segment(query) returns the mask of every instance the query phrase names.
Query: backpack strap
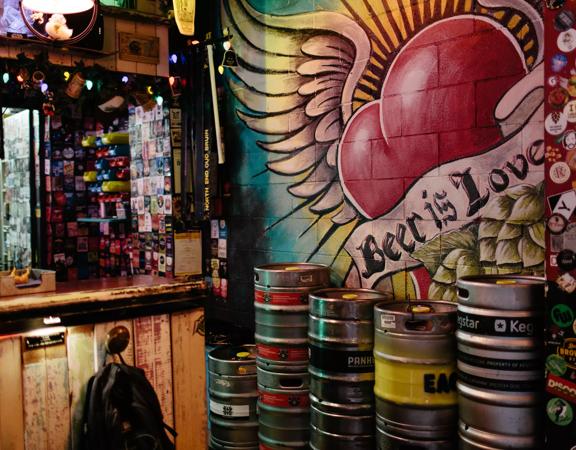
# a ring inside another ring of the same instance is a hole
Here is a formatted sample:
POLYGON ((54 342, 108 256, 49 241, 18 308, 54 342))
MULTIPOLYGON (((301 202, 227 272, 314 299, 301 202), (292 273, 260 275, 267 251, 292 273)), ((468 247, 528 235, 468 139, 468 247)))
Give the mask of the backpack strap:
POLYGON ((176 436, 177 438, 177 434, 176 430, 164 422, 163 423, 164 428, 175 438, 176 436))

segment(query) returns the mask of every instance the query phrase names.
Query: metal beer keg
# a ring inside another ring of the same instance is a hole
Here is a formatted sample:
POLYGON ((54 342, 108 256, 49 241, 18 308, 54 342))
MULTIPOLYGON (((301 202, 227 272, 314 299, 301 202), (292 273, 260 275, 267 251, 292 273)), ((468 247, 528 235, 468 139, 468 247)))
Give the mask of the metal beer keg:
POLYGON ((454 334, 456 327, 456 305, 448 302, 417 300, 413 302, 397 302, 378 304, 375 308, 375 342, 374 346, 375 364, 376 424, 377 449, 382 450, 396 450, 408 448, 447 450, 455 448, 457 423, 456 368, 456 343, 454 334))
POLYGON ((309 298, 310 304, 309 333, 310 349, 310 390, 312 403, 311 448, 316 450, 325 449, 356 449, 372 450, 374 446, 374 365, 373 349, 374 335, 373 310, 376 303, 392 299, 390 295, 379 291, 363 289, 342 289, 328 288, 311 293, 309 298))
POLYGON ((458 383, 460 417, 459 432, 461 449, 540 449, 544 447, 543 434, 543 395, 544 377, 543 344, 544 280, 540 278, 520 276, 477 276, 460 278, 457 282, 458 292, 458 383))
POLYGON ((257 364, 268 370, 283 372, 289 371, 300 372, 308 363, 308 339, 307 335, 308 323, 308 295, 311 291, 327 287, 330 281, 330 271, 328 267, 320 264, 302 263, 276 263, 259 266, 254 268, 255 286, 255 317, 256 325, 255 338, 257 346, 257 364))
POLYGON ((256 378, 256 350, 254 345, 245 345, 243 346, 229 346, 219 347, 211 351, 208 356, 209 382, 209 398, 211 446, 215 448, 243 448, 257 446, 258 438, 258 425, 256 411, 256 405, 258 396, 256 378))

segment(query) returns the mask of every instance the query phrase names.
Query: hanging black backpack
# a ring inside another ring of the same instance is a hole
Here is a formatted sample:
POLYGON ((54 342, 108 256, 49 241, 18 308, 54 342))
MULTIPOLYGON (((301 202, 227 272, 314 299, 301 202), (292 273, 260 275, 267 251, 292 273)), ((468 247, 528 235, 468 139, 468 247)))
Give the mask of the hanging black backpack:
POLYGON ((124 364, 108 363, 88 381, 84 412, 84 423, 82 445, 82 450, 174 450, 175 446, 167 434, 167 429, 175 438, 176 432, 164 423, 160 404, 154 389, 146 377, 142 369, 124 364))

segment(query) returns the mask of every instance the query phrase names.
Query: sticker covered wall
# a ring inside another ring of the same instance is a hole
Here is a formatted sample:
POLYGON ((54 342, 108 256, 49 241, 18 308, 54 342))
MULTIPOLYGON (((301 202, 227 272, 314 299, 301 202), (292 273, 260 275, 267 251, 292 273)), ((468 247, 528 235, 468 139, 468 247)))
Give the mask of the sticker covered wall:
POLYGON ((250 309, 252 266, 275 261, 313 261, 331 265, 335 284, 392 291, 396 298, 456 299, 455 281, 460 275, 506 273, 544 273, 543 181, 544 177, 543 107, 543 20, 536 4, 529 1, 479 2, 453 0, 404 2, 382 0, 264 1, 221 0, 221 26, 229 29, 239 66, 225 69, 228 92, 226 131, 236 197, 232 203, 229 246, 230 303, 241 312, 250 309))

